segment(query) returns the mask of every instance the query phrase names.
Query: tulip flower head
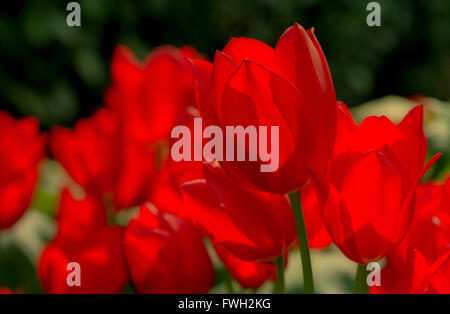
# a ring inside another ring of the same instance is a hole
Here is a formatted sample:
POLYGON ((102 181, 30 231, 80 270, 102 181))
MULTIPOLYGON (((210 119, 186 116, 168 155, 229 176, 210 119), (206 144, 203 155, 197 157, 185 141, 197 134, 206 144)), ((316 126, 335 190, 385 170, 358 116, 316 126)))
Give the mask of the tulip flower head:
POLYGON ((402 244, 407 247, 416 249, 422 253, 429 263, 432 263, 445 253, 450 250, 450 177, 444 183, 428 182, 420 185, 417 192, 416 203, 416 212, 409 231, 402 244))
POLYGON ((41 256, 38 267, 38 275, 46 293, 120 293, 125 287, 128 277, 122 245, 123 241, 123 232, 121 228, 108 226, 106 220, 106 211, 101 202, 91 195, 87 195, 80 200, 74 198, 67 189, 63 191, 58 214, 58 231, 54 240, 46 246, 41 256), (70 273, 70 266, 76 262, 79 266, 79 282, 75 285, 68 285, 68 277, 70 273))
POLYGON ((443 255, 434 262, 430 264, 420 252, 416 250, 410 249, 404 259, 397 254, 392 254, 388 259, 388 263, 383 269, 381 273, 381 287, 370 287, 370 293, 373 294, 387 293, 392 294, 396 293, 421 294, 427 293, 436 294, 446 294, 450 293, 450 251, 443 255))
MULTIPOLYGON (((232 38, 222 51, 216 51, 213 63, 199 60, 193 61, 197 104, 206 125, 215 125, 225 130, 227 126, 255 127, 264 126, 268 127, 277 126, 279 131, 279 167, 274 172, 261 172, 261 165, 268 162, 260 153, 256 161, 239 161, 238 156, 231 162, 229 158, 220 162, 225 171, 241 182, 249 186, 273 193, 286 193, 301 188, 306 182, 308 177, 307 168, 323 170, 332 150, 336 131, 336 113, 334 88, 326 60, 312 29, 306 31, 296 23, 280 37, 275 49, 257 40, 246 38, 232 38)), ((245 142, 246 155, 256 154, 256 146, 245 142)), ((269 151, 274 148, 267 143, 269 151)), ((237 154, 235 149, 231 154, 237 154)))
POLYGON ((295 226, 289 202, 285 195, 273 194, 251 189, 234 181, 218 164, 216 163, 204 165, 204 179, 195 180, 185 183, 181 187, 186 193, 187 197, 191 197, 198 202, 198 206, 192 206, 192 219, 209 235, 218 243, 224 247, 237 257, 243 260, 272 262, 286 251, 293 243, 295 239, 295 226))
POLYGON ((415 197, 418 184, 423 175, 439 156, 435 156, 424 166, 427 149, 427 143, 422 126, 422 106, 416 107, 397 126, 385 117, 368 117, 360 125, 356 125, 344 104, 339 104, 338 135, 326 178, 312 175, 323 220, 333 241, 349 259, 361 264, 366 264, 372 261, 376 261, 385 256, 398 245, 405 235, 411 223, 415 210, 415 197))
POLYGON ((148 144, 153 144, 159 141, 168 141, 171 129, 176 125, 180 117, 188 107, 195 104, 192 72, 187 58, 198 59, 203 58, 193 48, 189 47, 178 48, 170 46, 163 46, 154 50, 149 54, 144 62, 137 60, 130 50, 123 46, 118 46, 114 52, 111 68, 112 83, 105 94, 105 101, 108 106, 120 114, 124 124, 124 128, 127 138, 148 144))
POLYGON ((371 289, 371 293, 448 293, 450 289, 450 216, 449 206, 450 188, 450 178, 443 183, 428 182, 419 186, 416 197, 416 211, 409 231, 398 247, 387 256, 387 264, 382 271, 382 283, 380 287, 371 289))
POLYGON ((125 232, 125 251, 133 285, 139 293, 207 293, 214 283, 214 270, 201 238, 201 234, 189 223, 174 214, 159 210, 151 204, 147 203, 141 207, 138 218, 131 221, 125 232))
POLYGON ((0 205, 0 230, 11 227, 24 213, 28 207, 31 200, 38 175, 38 171, 37 167, 39 162, 45 155, 44 151, 46 140, 39 132, 39 124, 37 120, 33 118, 25 118, 20 120, 16 120, 6 112, 0 111, 0 205))
POLYGON ((57 127, 53 129, 50 143, 54 157, 62 164, 73 180, 85 189, 87 193, 92 194, 114 205, 117 210, 127 207, 137 206, 146 201, 148 194, 154 183, 156 174, 156 154, 154 150, 147 146, 125 137, 122 131, 121 123, 118 113, 110 109, 102 108, 96 112, 93 116, 79 120, 71 130, 61 127, 57 127))
POLYGON ((213 241, 213 244, 217 254, 232 277, 234 279, 244 288, 251 289, 257 289, 268 280, 276 280, 276 273, 275 266, 270 263, 245 261, 237 257, 218 243, 213 241))

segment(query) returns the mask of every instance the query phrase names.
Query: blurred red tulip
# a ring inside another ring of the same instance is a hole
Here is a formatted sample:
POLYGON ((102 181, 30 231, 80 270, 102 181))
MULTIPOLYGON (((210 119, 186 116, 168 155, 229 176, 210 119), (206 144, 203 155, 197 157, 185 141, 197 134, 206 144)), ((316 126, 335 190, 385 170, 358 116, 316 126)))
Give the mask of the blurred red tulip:
POLYGON ((37 178, 37 164, 45 156, 45 138, 39 132, 39 125, 37 120, 33 118, 25 118, 20 120, 16 120, 6 112, 0 110, 0 208, 0 229, 11 227, 23 214, 29 206, 37 178))
POLYGON ((287 197, 283 195, 269 193, 251 189, 236 183, 217 164, 204 166, 204 179, 191 181, 182 185, 182 189, 200 204, 192 207, 192 217, 208 235, 238 258, 249 261, 273 261, 284 253, 295 242, 296 234, 293 216, 287 197))
POLYGON ((107 226, 107 214, 104 206, 97 198, 91 195, 83 195, 82 198, 74 198, 68 188, 64 188, 62 191, 57 217, 59 226, 64 224, 75 226, 78 228, 90 229, 94 229, 107 226))
POLYGON ((139 62, 128 48, 119 45, 114 52, 111 68, 112 83, 105 95, 105 100, 107 104, 119 113, 124 122, 125 132, 129 138, 148 144, 152 144, 162 140, 167 142, 170 138, 170 133, 180 117, 185 111, 187 107, 195 104, 192 72, 187 58, 202 58, 193 48, 185 47, 180 49, 169 46, 162 46, 152 51, 144 62, 139 62))
POLYGON ((172 213, 158 211, 152 204, 148 203, 142 206, 138 218, 131 221, 125 232, 125 250, 130 273, 134 286, 139 293, 207 293, 214 283, 214 270, 207 252, 202 241, 201 236, 193 226, 172 213))
MULTIPOLYGON (((167 160, 166 164, 166 168, 168 168, 172 182, 178 186, 188 181, 203 178, 203 161, 195 161, 191 152, 191 161, 182 160, 177 162, 172 159, 167 160)), ((195 131, 194 128, 194 119, 198 117, 198 110, 190 106, 187 111, 182 116, 178 124, 188 128, 193 135, 195 131)), ((172 138, 169 143, 169 146, 172 147, 174 143, 179 139, 176 138, 172 138)), ((195 139, 191 136, 191 147, 194 147, 195 139)))
POLYGON ((100 109, 92 117, 79 120, 72 130, 60 127, 56 127, 52 132, 51 143, 52 152, 56 160, 60 161, 66 170, 72 178, 89 192, 102 197, 104 194, 113 190, 119 176, 120 164, 120 155, 121 143, 119 134, 118 121, 117 117, 111 110, 100 109))
POLYGON ((89 192, 101 197, 112 197, 116 209, 137 206, 148 200, 148 196, 157 178, 157 169, 165 160, 165 147, 169 142, 171 130, 186 112, 188 107, 194 105, 193 76, 187 58, 202 58, 193 48, 185 47, 179 48, 164 46, 154 50, 141 65, 126 47, 120 46, 115 49, 111 68, 112 84, 105 94, 105 100, 109 108, 100 110, 91 118, 79 120, 72 131, 58 127, 52 133, 52 151, 56 159, 61 162, 72 178, 89 192))
POLYGON ((402 240, 409 228, 415 209, 415 195, 419 181, 423 175, 439 156, 435 156, 424 166, 427 149, 427 144, 422 127, 422 106, 416 107, 407 115, 399 125, 395 125, 385 117, 368 117, 360 125, 356 125, 345 105, 340 104, 337 137, 333 155, 330 161, 327 177, 323 178, 313 174, 313 179, 319 204, 325 224, 333 241, 347 257, 356 262, 362 264, 377 260, 387 255, 402 240))
POLYGON ((58 126, 52 131, 51 146, 53 154, 56 160, 60 161, 71 177, 88 192, 102 198, 111 197, 117 209, 139 205, 147 200, 149 190, 154 184, 156 168, 156 154, 154 150, 141 144, 131 141, 123 136, 119 119, 116 113, 107 109, 100 109, 92 117, 79 120, 72 131, 58 126))
MULTIPOLYGON (((326 60, 312 29, 305 31, 300 25, 295 24, 284 32, 277 44, 275 49, 257 40, 246 38, 232 38, 222 52, 217 51, 212 64, 205 61, 193 61, 197 101, 200 112, 207 125, 213 124, 221 127, 225 130, 225 126, 279 126, 279 169, 274 172, 260 172, 261 159, 259 155, 257 162, 228 161, 220 162, 225 171, 248 185, 273 193, 286 193, 301 188, 307 181, 307 169, 312 168, 319 172, 324 169, 333 147, 336 129, 336 102, 334 88, 326 60)), ((247 144, 246 151, 251 150, 247 144)))
MULTIPOLYGON (((179 185, 192 180, 203 179, 203 163, 200 161, 184 161, 176 162, 168 158, 161 166, 158 178, 158 182, 152 190, 149 198, 150 202, 158 208, 163 208, 166 210, 171 212, 184 219, 191 220, 191 214, 192 212, 190 208, 193 205, 183 195, 179 185)), ((179 124, 189 127, 187 128, 193 129, 193 123, 195 115, 187 111, 182 117, 179 124)), ((175 141, 171 140, 171 144, 175 141)))
POLYGON ((58 216, 59 220, 59 227, 56 237, 44 250, 41 256, 38 267, 38 274, 45 292, 50 293, 119 293, 123 290, 128 278, 123 248, 123 231, 119 227, 107 227, 105 210, 101 203, 91 196, 87 196, 81 200, 74 199, 67 190, 63 190, 58 216), (80 286, 69 286, 66 281, 70 273, 67 267, 72 261, 80 264, 80 286))
POLYGON ((221 245, 214 241, 212 242, 217 254, 232 277, 234 279, 244 288, 251 289, 257 289, 269 279, 275 280, 276 272, 274 264, 269 263, 246 261, 238 258, 221 245))
POLYGON ((192 221, 192 207, 197 205, 184 196, 180 188, 181 183, 188 179, 194 179, 202 178, 203 174, 202 169, 202 164, 200 163, 199 167, 195 166, 190 162, 175 163, 167 160, 158 176, 158 181, 151 193, 148 200, 157 208, 162 208, 166 211, 174 214, 185 220, 192 221))

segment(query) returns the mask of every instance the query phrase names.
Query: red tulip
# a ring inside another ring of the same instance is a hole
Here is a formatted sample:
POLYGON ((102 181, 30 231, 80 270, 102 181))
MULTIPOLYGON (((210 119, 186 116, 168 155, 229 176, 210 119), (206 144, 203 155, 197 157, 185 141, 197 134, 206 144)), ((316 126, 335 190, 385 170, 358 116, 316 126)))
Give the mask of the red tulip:
POLYGON ((292 212, 286 196, 253 190, 238 184, 234 181, 217 165, 205 165, 204 170, 205 179, 188 182, 182 185, 182 189, 191 197, 200 203, 192 209, 192 217, 208 235, 238 258, 249 261, 273 261, 284 253, 293 243, 296 235, 292 212))
POLYGON ((120 152, 115 152, 122 154, 120 170, 120 174, 115 185, 113 192, 113 198, 117 209, 128 207, 139 206, 143 203, 148 200, 149 191, 153 189, 157 183, 158 172, 157 155, 157 149, 138 143, 134 142, 124 137, 124 141, 120 152))
POLYGON ((20 120, 16 120, 6 112, 0 111, 0 208, 0 229, 11 227, 21 217, 28 207, 32 196, 37 178, 37 166, 39 161, 44 157, 45 139, 39 132, 39 126, 38 121, 33 118, 25 118, 20 120))
POLYGON ((82 195, 78 198, 73 197, 68 188, 64 188, 62 191, 59 207, 57 215, 57 220, 59 225, 67 225, 76 226, 77 228, 94 229, 108 226, 107 225, 107 214, 104 206, 97 198, 90 195, 82 195))
MULTIPOLYGON (((174 185, 178 186, 188 181, 194 180, 198 179, 203 178, 203 161, 195 161, 191 152, 191 161, 182 160, 177 162, 172 159, 168 159, 166 163, 164 168, 167 168, 167 173, 169 177, 170 175, 170 180, 174 185)), ((194 119, 199 117, 198 114, 198 110, 192 107, 190 107, 182 116, 178 124, 188 128, 191 134, 195 133, 194 126, 194 119)), ((172 138, 169 143, 169 147, 172 147, 179 140, 175 138, 172 138)), ((191 137, 191 147, 194 147, 194 139, 195 138, 191 137)))
POLYGON ((355 125, 345 105, 341 104, 339 112, 337 137, 333 155, 330 161, 327 177, 323 178, 313 174, 314 183, 324 222, 333 241, 347 257, 356 262, 362 264, 377 260, 387 255, 402 240, 409 228, 415 209, 414 199, 419 181, 423 175, 439 156, 435 156, 423 167, 427 150, 427 144, 422 127, 422 107, 417 107, 410 112, 399 125, 395 125, 385 117, 369 117, 359 125, 355 125))
POLYGON ((74 199, 67 190, 63 190, 59 213, 59 229, 56 237, 44 250, 39 261, 38 274, 45 292, 50 293, 118 293, 122 291, 127 281, 127 271, 122 247, 123 235, 121 228, 107 226, 105 216, 105 209, 100 202, 91 196, 87 196, 83 199, 79 200, 74 199), (66 281, 71 272, 67 268, 73 261, 80 265, 80 286, 69 286, 66 281))
POLYGON ((165 163, 158 177, 158 184, 152 189, 148 200, 157 208, 164 208, 165 211, 172 213, 185 220, 192 221, 192 207, 197 205, 184 196, 180 188, 181 183, 188 179, 201 178, 202 174, 202 169, 201 162, 199 167, 190 164, 176 163, 169 161, 165 163))
POLYGON ((392 254, 388 260, 388 264, 383 269, 381 273, 381 286, 375 286, 370 288, 370 293, 374 294, 385 293, 403 293, 401 294, 410 293, 420 294, 427 293, 439 293, 446 294, 450 293, 450 251, 443 255, 432 264, 429 264, 420 252, 415 250, 409 250, 406 259, 396 254, 392 254))
POLYGON ((101 198, 108 197, 113 197, 114 204, 117 209, 139 205, 147 200, 149 190, 153 186, 156 168, 155 159, 155 151, 150 148, 131 140, 124 138, 118 116, 115 112, 105 109, 101 109, 91 117, 79 120, 72 131, 58 126, 52 131, 51 145, 52 151, 56 160, 60 161, 71 177, 89 193, 101 198))
MULTIPOLYGON (((191 220, 191 206, 196 206, 182 195, 182 191, 180 189, 180 185, 186 182, 203 178, 203 163, 196 161, 184 161, 176 162, 170 159, 162 164, 158 177, 158 182, 151 191, 149 201, 158 208, 163 208, 166 210, 171 212, 184 219, 191 220)), ((193 120, 195 116, 190 112, 186 112, 180 120, 180 124, 186 126, 191 129, 193 129, 193 120)), ((170 145, 173 144, 174 140, 171 141, 170 145)))
POLYGON ((130 50, 123 46, 118 46, 114 52, 111 69, 112 84, 105 94, 106 103, 120 113, 125 125, 125 131, 128 137, 149 144, 153 144, 160 140, 168 141, 172 128, 176 125, 179 118, 185 111, 188 106, 194 105, 195 101, 194 97, 192 71, 186 58, 201 58, 192 47, 184 47, 180 49, 169 46, 162 46, 152 51, 144 62, 140 62, 135 58, 130 50))
POLYGON ((213 245, 217 254, 232 277, 234 279, 244 288, 251 289, 257 289, 269 279, 274 280, 276 276, 276 272, 274 264, 268 263, 247 261, 240 259, 234 255, 217 242, 213 241, 213 245))
MULTIPOLYGON (((220 163, 228 173, 250 186, 274 193, 286 193, 301 188, 307 181, 307 169, 312 168, 318 171, 323 170, 332 150, 335 136, 336 120, 335 92, 330 73, 324 55, 312 29, 306 31, 296 23, 280 37, 275 49, 257 40, 246 38, 232 38, 222 52, 217 50, 213 64, 203 61, 193 61, 197 102, 201 114, 207 125, 216 125, 225 130, 227 126, 279 126, 279 168, 273 172, 261 172, 260 166, 264 164, 262 156, 258 153, 258 161, 224 161, 220 163)), ((254 148, 246 145, 246 156, 254 148)))
POLYGON ((450 291, 450 213, 448 212, 450 191, 450 178, 445 183, 441 184, 429 182, 422 185, 418 188, 416 199, 416 211, 410 228, 405 238, 395 250, 387 256, 387 265, 383 268, 381 287, 371 288, 371 293, 422 293, 426 292, 437 293, 442 293, 450 291))
POLYGON ((431 269, 422 287, 421 286, 422 291, 426 293, 441 294, 450 294, 450 252, 448 252, 440 258, 430 267, 431 269))
POLYGON ((416 212, 410 229, 401 246, 416 249, 422 253, 429 263, 432 263, 445 253, 450 250, 450 178, 446 179, 445 183, 441 184, 430 182, 424 184, 419 187, 416 198, 416 212))
POLYGON ((125 232, 125 251, 131 276, 134 286, 139 293, 207 293, 214 283, 214 270, 200 235, 192 225, 171 213, 158 211, 154 206, 148 203, 142 206, 138 218, 131 221, 125 232))
POLYGON ((57 127, 53 130, 50 144, 51 144, 52 152, 56 160, 60 161, 66 170, 74 180, 89 192, 99 196, 113 190, 115 183, 119 176, 118 171, 120 167, 120 156, 119 152, 121 147, 119 139, 118 119, 116 115, 109 110, 101 109, 92 117, 79 120, 72 130, 60 127, 57 127))

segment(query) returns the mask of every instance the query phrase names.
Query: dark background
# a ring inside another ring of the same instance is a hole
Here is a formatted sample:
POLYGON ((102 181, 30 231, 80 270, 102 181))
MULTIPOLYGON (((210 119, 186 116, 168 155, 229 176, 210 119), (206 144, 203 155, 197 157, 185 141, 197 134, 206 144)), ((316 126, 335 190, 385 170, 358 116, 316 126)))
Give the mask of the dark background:
POLYGON ((113 49, 119 43, 127 44, 141 59, 153 48, 162 44, 191 45, 210 58, 216 49, 222 49, 231 36, 246 36, 256 38, 273 45, 285 29, 297 21, 306 28, 314 26, 329 63, 334 80, 338 98, 353 106, 374 98, 390 94, 402 95, 425 94, 443 100, 450 99, 450 0, 380 0, 382 27, 368 27, 366 23, 368 0, 144 0, 140 1, 96 0, 81 0, 81 27, 68 27, 66 23, 66 5, 71 1, 52 0, 2 1, 0 19, 0 108, 5 109, 17 116, 36 115, 45 129, 56 124, 71 126, 80 116, 85 116, 101 105, 103 92, 109 81, 109 66, 113 49))

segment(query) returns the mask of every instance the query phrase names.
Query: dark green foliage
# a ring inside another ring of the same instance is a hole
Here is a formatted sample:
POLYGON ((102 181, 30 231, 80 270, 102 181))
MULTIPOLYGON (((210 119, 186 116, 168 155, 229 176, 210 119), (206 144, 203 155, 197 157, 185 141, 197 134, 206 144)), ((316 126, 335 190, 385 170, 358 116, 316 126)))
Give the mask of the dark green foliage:
POLYGON ((141 59, 151 49, 161 44, 192 45, 211 58, 216 49, 222 49, 231 36, 247 36, 256 38, 273 45, 284 30, 296 21, 307 27, 314 27, 328 59, 333 76, 338 97, 352 106, 368 100, 388 94, 407 95, 422 93, 445 100, 450 99, 450 2, 446 0, 379 0, 382 10, 382 26, 370 28, 366 24, 366 4, 371 1, 353 0, 152 0, 143 1, 93 0, 79 0, 82 9, 81 27, 68 27, 65 20, 68 12, 64 9, 69 1, 41 0, 31 0, 23 2, 18 1, 2 4, 0 19, 0 106, 18 116, 36 115, 46 128, 55 124, 71 125, 78 117, 90 114, 93 109, 101 105, 103 92, 109 81, 109 66, 113 48, 118 43, 127 44, 141 59))

